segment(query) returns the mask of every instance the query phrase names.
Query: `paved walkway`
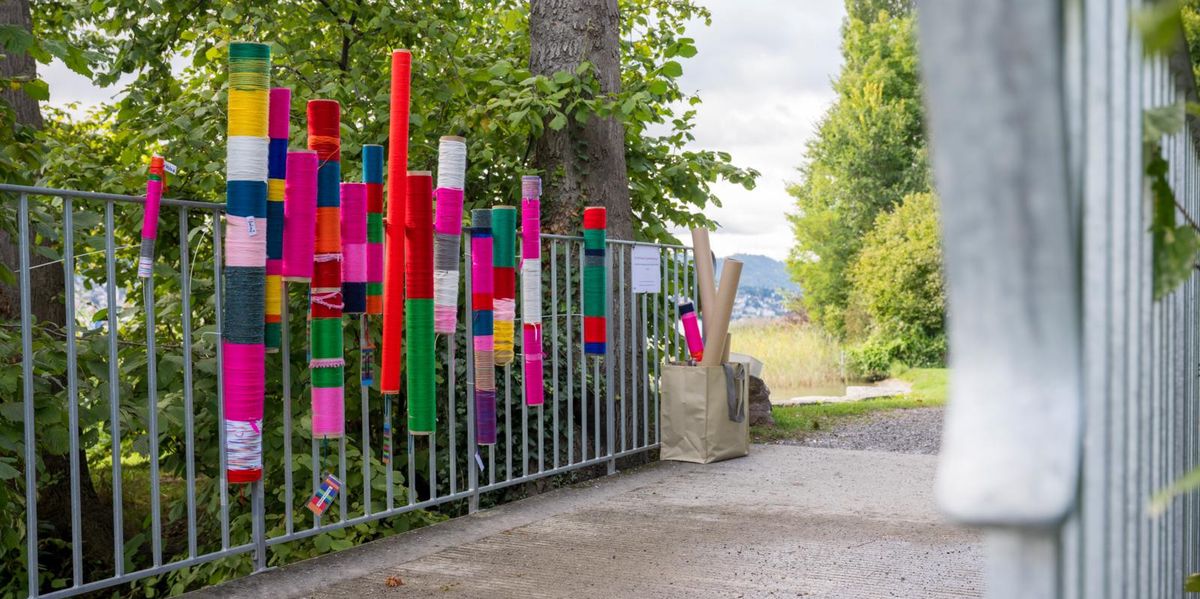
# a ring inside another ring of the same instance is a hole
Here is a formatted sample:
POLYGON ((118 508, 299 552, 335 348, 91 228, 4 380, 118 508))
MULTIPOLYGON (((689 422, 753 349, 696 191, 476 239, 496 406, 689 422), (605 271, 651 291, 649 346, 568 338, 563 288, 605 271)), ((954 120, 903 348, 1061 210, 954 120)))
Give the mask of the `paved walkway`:
POLYGON ((931 493, 935 456, 782 446, 755 446, 749 458, 709 465, 662 463, 593 483, 551 493, 206 590, 195 597, 353 597, 357 599, 427 597, 542 597, 667 598, 728 597, 911 598, 980 596, 982 556, 979 534, 943 524, 933 509, 931 493), (404 585, 389 588, 387 578, 398 577, 404 585))

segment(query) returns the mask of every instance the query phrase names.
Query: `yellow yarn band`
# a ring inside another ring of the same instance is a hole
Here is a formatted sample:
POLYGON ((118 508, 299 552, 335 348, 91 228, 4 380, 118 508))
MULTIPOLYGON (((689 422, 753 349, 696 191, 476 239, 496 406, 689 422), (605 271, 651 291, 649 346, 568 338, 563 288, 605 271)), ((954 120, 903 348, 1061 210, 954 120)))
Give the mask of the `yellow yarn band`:
POLYGON ((511 363, 514 358, 514 325, 513 321, 507 321, 495 320, 493 324, 494 346, 494 359, 496 365, 505 365, 511 363))
POLYGON ((281 315, 281 305, 282 277, 279 275, 266 275, 265 298, 265 313, 268 315, 281 315))
POLYGON ((264 89, 260 91, 248 91, 229 89, 228 118, 228 136, 268 137, 268 91, 264 89))
POLYGON ((267 197, 268 201, 284 201, 285 180, 281 179, 267 179, 267 197))

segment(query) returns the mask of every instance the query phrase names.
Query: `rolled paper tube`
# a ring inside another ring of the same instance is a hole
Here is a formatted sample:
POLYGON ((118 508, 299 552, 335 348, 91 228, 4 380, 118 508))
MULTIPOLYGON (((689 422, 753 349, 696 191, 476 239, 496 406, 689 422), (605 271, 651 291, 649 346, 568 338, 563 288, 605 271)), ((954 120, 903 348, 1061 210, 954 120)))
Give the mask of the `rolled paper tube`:
POLYGON ((147 182, 142 234, 142 242, 139 257, 138 276, 142 278, 149 278, 152 274, 154 259, 154 247, 156 238, 161 199, 165 185, 166 176, 164 158, 155 154, 151 159, 147 182))
POLYGON ((278 352, 281 344, 282 278, 283 240, 286 221, 285 210, 286 181, 291 93, 289 88, 272 88, 269 93, 268 138, 268 169, 266 275, 264 338, 267 353, 278 352))
POLYGON ((493 252, 493 264, 495 363, 499 366, 510 364, 514 358, 515 283, 515 243, 516 209, 511 207, 495 207, 492 212, 493 252))
POLYGON ((522 259, 521 263, 522 299, 522 323, 525 399, 527 405, 538 406, 544 403, 541 272, 540 247, 540 205, 541 183, 540 177, 527 176, 522 178, 521 227, 522 259))
POLYGON ((691 231, 695 259, 696 279, 700 302, 699 307, 704 314, 703 325, 704 338, 707 339, 710 332, 709 323, 710 310, 715 308, 717 289, 714 273, 714 267, 709 239, 708 229, 696 228, 691 231))
POLYGON ((366 313, 367 244, 367 208, 366 185, 362 183, 341 183, 341 200, 340 227, 342 247, 342 289, 346 315, 366 313))
POLYGON ((224 322, 222 345, 222 375, 227 481, 231 483, 253 482, 262 479, 261 431, 265 388, 264 334, 267 227, 268 101, 270 50, 266 44, 234 42, 229 45, 229 69, 227 161, 226 167, 227 193, 224 277, 225 281, 224 322))
POLYGON ((363 181, 366 185, 367 202, 367 314, 383 314, 384 245, 383 162, 384 147, 380 145, 367 144, 362 147, 363 181))
POLYGON ((605 267, 605 244, 606 210, 602 207, 586 207, 583 214, 584 228, 584 271, 583 275, 584 297, 583 313, 584 317, 584 349, 587 354, 601 355, 606 353, 606 314, 608 295, 605 267))
POLYGON ((383 394, 398 394, 400 390, 400 369, 403 352, 404 307, 405 292, 404 287, 406 186, 410 90, 411 56, 407 50, 395 50, 392 54, 390 92, 390 112, 388 154, 387 217, 385 225, 384 295, 380 389, 383 394))
POLYGON ((709 335, 706 339, 700 366, 719 366, 723 351, 723 346, 726 342, 730 319, 736 296, 742 265, 740 261, 733 259, 726 259, 723 264, 721 281, 713 310, 705 317, 712 320, 709 335))
POLYGON ((472 316, 473 358, 475 362, 475 393, 476 438, 479 445, 494 445, 496 441, 496 416, 494 366, 493 310, 493 260, 492 251, 491 210, 481 209, 472 211, 471 246, 472 290, 472 316))
POLYGON ((285 281, 309 282, 312 278, 314 246, 316 231, 316 195, 318 159, 316 151, 302 150, 288 152, 285 189, 282 274, 285 281))
POLYGON ((685 335, 685 339, 691 359, 698 362, 702 359, 704 351, 701 335, 693 304, 690 302, 681 302, 678 308, 685 335))
POLYGON ((432 176, 427 172, 412 172, 407 176, 406 209, 406 321, 405 333, 407 350, 405 354, 407 379, 408 423, 410 432, 415 435, 426 435, 435 431, 436 411, 435 397, 433 259, 432 176))

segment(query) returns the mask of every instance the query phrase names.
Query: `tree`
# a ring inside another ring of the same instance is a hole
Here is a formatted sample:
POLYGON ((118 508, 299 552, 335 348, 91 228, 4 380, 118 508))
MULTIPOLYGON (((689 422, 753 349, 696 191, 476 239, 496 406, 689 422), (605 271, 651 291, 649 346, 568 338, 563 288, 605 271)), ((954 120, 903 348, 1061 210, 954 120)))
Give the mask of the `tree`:
POLYGON ((906 195, 929 190, 913 16, 890 16, 885 10, 868 22, 849 15, 843 30, 842 50, 845 62, 834 86, 838 99, 821 120, 816 136, 809 142, 801 182, 788 190, 796 199, 796 211, 790 218, 796 241, 788 260, 789 271, 802 287, 804 306, 815 320, 837 336, 854 338, 864 336, 867 326, 864 315, 855 313, 848 272, 878 214, 898 204, 906 195))
MULTIPOLYGON (((557 129, 549 128, 534 144, 534 163, 545 176, 544 183, 547 200, 543 214, 544 226, 550 233, 569 234, 579 230, 579 217, 585 205, 604 205, 607 209, 609 234, 618 239, 631 239, 633 230, 629 186, 625 155, 625 133, 623 124, 613 116, 583 119, 568 118, 567 125, 557 129)), ((530 0, 530 70, 537 75, 552 77, 557 73, 574 73, 585 63, 590 64, 602 97, 616 98, 621 92, 620 30, 617 0, 601 0, 580 3, 569 0, 530 0)))
POLYGON ((915 366, 939 365, 944 361, 946 348, 944 313, 945 299, 937 201, 932 193, 919 193, 907 196, 892 212, 881 212, 874 227, 867 235, 850 273, 854 300, 870 318, 869 341, 853 353, 860 356, 871 355, 871 369, 885 372, 893 361, 915 366))

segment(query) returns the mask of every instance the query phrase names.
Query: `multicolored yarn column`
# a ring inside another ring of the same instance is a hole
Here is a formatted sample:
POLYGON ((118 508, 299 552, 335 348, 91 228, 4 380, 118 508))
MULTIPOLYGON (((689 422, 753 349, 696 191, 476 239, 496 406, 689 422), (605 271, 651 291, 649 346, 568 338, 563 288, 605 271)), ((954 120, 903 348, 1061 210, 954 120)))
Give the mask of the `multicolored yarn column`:
POLYGON ((367 192, 365 183, 342 183, 341 188, 341 222, 342 258, 342 289, 345 314, 362 314, 366 312, 367 242, 367 192))
MULTIPOLYGON (((403 352, 404 304, 404 271, 406 190, 411 63, 411 54, 406 50, 394 50, 392 56, 388 161, 387 216, 385 233, 384 300, 380 391, 386 396, 398 395, 400 389, 400 368, 403 352)), ((392 399, 384 397, 389 406, 392 399)))
POLYGON ((584 348, 586 353, 602 355, 606 353, 606 318, 607 284, 605 268, 606 224, 606 209, 602 207, 586 207, 583 216, 584 238, 584 282, 584 348))
POLYGON ((281 340, 281 316, 283 287, 282 276, 283 240, 285 224, 285 194, 291 98, 291 91, 287 88, 272 88, 269 94, 268 145, 267 246, 265 305, 265 349, 267 353, 279 352, 281 340))
POLYGON ((433 242, 432 177, 429 172, 411 172, 407 177, 406 240, 406 353, 408 420, 409 431, 416 436, 434 433, 436 418, 435 389, 433 242))
POLYGON ((496 441, 496 420, 493 321, 493 300, 492 211, 485 209, 472 210, 471 228, 472 322, 475 383, 474 395, 475 403, 476 437, 478 445, 494 445, 496 441))
POLYGON ((459 259, 462 230, 462 218, 467 150, 465 138, 453 136, 445 136, 440 139, 439 148, 437 203, 434 242, 434 329, 436 333, 454 334, 457 324, 459 272, 459 259))
POLYGON ((541 268, 540 251, 540 210, 541 178, 536 176, 526 176, 522 178, 521 225, 522 250, 521 254, 522 312, 525 400, 527 405, 540 407, 544 402, 542 320, 541 268))
POLYGON ((271 49, 266 44, 234 42, 229 46, 227 173, 227 204, 226 208, 224 326, 222 342, 223 401, 228 483, 258 482, 262 476, 262 424, 265 381, 264 326, 267 220, 268 91, 271 49))
POLYGON ((318 154, 310 150, 288 151, 287 158, 284 209, 282 276, 283 281, 311 282, 314 263, 314 247, 316 232, 318 154))
POLYGON ((311 337, 312 431, 315 438, 335 438, 344 435, 344 372, 342 275, 340 158, 340 104, 331 100, 313 100, 308 103, 308 147, 317 152, 320 163, 317 173, 317 212, 313 275, 310 296, 311 337))
POLYGON ((495 207, 492 212, 492 228, 494 244, 493 256, 494 278, 494 326, 495 360, 497 366, 509 365, 514 360, 515 282, 515 235, 517 210, 512 207, 495 207))
POLYGON ((703 342, 694 306, 692 302, 681 302, 678 308, 684 331, 686 344, 690 355, 693 360, 698 362, 703 358, 703 342))
POLYGON ((363 181, 366 185, 367 201, 367 251, 366 306, 367 314, 381 315, 383 310, 384 250, 383 177, 384 149, 382 145, 369 144, 362 146, 363 181))
POLYGON ((141 248, 139 256, 138 273, 139 278, 151 278, 154 262, 154 251, 161 198, 165 188, 166 175, 164 159, 156 154, 151 157, 146 189, 146 201, 144 209, 144 213, 141 248))

